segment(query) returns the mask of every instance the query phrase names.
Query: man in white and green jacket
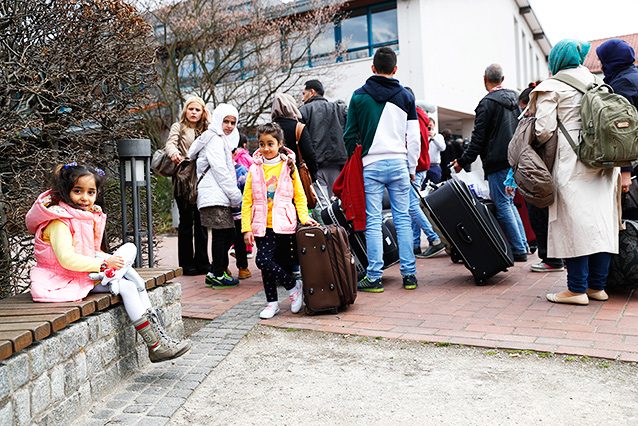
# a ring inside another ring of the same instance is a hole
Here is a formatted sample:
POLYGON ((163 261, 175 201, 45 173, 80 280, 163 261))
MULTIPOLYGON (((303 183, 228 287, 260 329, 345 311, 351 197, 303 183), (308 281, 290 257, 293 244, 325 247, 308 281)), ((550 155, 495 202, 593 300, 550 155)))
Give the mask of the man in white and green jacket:
POLYGON ((362 144, 363 175, 366 201, 366 240, 368 263, 367 274, 358 284, 359 291, 383 293, 382 275, 383 257, 382 226, 382 202, 384 187, 388 190, 399 248, 400 266, 404 288, 411 290, 417 288, 416 267, 412 244, 412 231, 409 210, 411 182, 414 178, 420 147, 420 134, 414 97, 393 77, 397 70, 396 54, 391 48, 381 47, 374 55, 372 69, 373 74, 362 87, 354 91, 348 110, 344 139, 349 156, 353 154, 356 144, 362 144))

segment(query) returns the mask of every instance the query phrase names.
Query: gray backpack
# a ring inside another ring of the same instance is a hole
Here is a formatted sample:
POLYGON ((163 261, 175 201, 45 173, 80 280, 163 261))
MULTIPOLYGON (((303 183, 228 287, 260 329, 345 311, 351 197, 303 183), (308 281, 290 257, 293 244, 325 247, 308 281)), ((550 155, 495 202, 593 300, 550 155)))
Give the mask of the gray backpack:
POLYGON ((622 166, 631 166, 633 161, 638 160, 638 111, 625 97, 613 93, 613 89, 598 79, 596 83, 587 86, 574 77, 559 73, 551 77, 568 85, 583 93, 580 110, 582 125, 579 144, 575 143, 568 132, 559 120, 559 126, 580 161, 590 166, 598 168, 608 168, 622 166))

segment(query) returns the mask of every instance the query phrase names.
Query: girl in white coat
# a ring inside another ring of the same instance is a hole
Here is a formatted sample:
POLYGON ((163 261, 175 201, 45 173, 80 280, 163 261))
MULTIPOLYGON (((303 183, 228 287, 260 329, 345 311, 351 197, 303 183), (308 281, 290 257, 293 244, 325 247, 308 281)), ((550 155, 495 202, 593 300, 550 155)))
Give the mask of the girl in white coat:
POLYGON ((210 271, 205 278, 206 285, 216 289, 230 288, 238 285, 239 281, 231 276, 226 272, 229 264, 228 252, 234 240, 235 226, 230 208, 240 206, 242 195, 238 188, 231 150, 238 145, 239 134, 236 128, 238 117, 238 110, 230 104, 220 104, 215 108, 207 131, 194 141, 189 150, 189 157, 197 160, 197 172, 199 178, 197 206, 200 212, 202 226, 212 229, 212 261, 210 271))

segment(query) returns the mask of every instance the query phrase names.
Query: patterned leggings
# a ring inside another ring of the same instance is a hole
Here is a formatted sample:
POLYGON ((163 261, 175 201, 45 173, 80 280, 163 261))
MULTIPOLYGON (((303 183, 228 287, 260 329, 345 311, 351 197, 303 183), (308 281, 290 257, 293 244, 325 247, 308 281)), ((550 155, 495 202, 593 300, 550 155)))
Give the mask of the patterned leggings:
POLYGON ((296 242, 294 234, 275 234, 273 230, 268 228, 264 237, 256 237, 255 241, 257 245, 257 254, 255 262, 257 267, 261 270, 264 289, 267 298, 267 302, 273 302, 278 300, 277 289, 277 285, 281 285, 287 290, 291 290, 296 284, 295 279, 292 274, 293 268, 297 263, 296 242))

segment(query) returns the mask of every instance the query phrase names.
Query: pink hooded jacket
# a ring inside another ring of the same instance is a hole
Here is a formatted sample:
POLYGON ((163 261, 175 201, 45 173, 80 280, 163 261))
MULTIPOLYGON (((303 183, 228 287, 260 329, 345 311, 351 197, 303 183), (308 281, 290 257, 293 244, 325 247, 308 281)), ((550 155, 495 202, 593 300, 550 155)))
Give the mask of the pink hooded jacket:
MULTIPOLYGON (((282 167, 273 199, 272 216, 273 231, 278 234, 295 234, 297 225, 297 214, 295 206, 293 203, 294 195, 294 187, 285 155, 280 154, 280 159, 285 162, 282 167)), ((253 157, 254 163, 250 168, 250 172, 252 176, 252 195, 253 199, 252 212, 252 231, 255 237, 263 237, 266 233, 268 210, 267 188, 266 187, 264 170, 262 166, 264 159, 260 152, 256 151, 253 157)), ((294 153, 286 147, 286 153, 294 159, 294 153)))
POLYGON ((37 302, 66 302, 80 300, 85 297, 94 286, 94 281, 88 278, 88 273, 68 270, 61 266, 51 245, 42 240, 42 231, 52 220, 60 220, 68 226, 73 237, 73 242, 76 253, 94 258, 99 251, 106 222, 106 216, 102 211, 90 212, 74 208, 61 201, 58 205, 51 205, 50 191, 46 191, 39 196, 25 217, 26 225, 29 232, 35 235, 34 249, 36 261, 36 265, 30 271, 32 299, 37 302))
POLYGON ((238 148, 235 154, 234 160, 236 164, 239 164, 249 169, 252 164, 253 164, 253 160, 249 153, 246 149, 242 148, 238 148))

